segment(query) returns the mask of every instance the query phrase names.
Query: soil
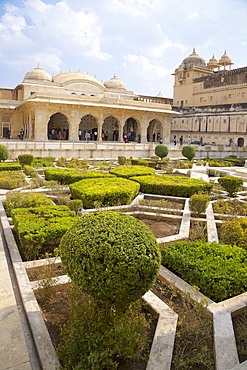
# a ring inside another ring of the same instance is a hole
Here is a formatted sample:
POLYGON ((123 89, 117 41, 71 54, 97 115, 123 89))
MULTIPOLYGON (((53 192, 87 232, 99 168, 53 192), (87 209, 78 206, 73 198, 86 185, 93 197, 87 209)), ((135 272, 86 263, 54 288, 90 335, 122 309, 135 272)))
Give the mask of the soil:
POLYGON ((173 235, 179 233, 180 223, 180 222, 165 221, 153 220, 141 215, 139 216, 133 216, 136 218, 144 222, 150 229, 154 234, 156 238, 159 238, 173 235))
MULTIPOLYGON (((171 370, 183 369, 202 370, 214 370, 213 357, 213 334, 212 317, 204 308, 195 308, 186 297, 179 292, 159 281, 157 281, 152 291, 174 310, 179 316, 179 323, 175 342, 174 355, 177 360, 173 362, 171 370), (193 363, 193 356, 201 351, 203 347, 207 349, 202 355, 205 364, 198 362, 196 355, 193 363), (188 367, 180 367, 179 361, 182 360, 184 364, 188 363, 188 367), (203 317, 203 320, 198 320, 198 318, 203 317), (202 333, 206 333, 203 337, 202 333)), ((68 320, 70 312, 68 298, 69 291, 72 287, 72 283, 51 287, 47 290, 41 289, 36 290, 35 294, 42 311, 44 319, 53 342, 54 346, 57 347, 61 340, 61 329, 68 320)), ((119 366, 118 370, 146 370, 146 364, 145 360, 137 361, 128 360, 127 362, 122 361, 119 366)), ((151 346, 152 340, 156 326, 156 319, 150 319, 150 313, 149 316, 150 325, 149 340, 145 355, 146 359, 151 346)))

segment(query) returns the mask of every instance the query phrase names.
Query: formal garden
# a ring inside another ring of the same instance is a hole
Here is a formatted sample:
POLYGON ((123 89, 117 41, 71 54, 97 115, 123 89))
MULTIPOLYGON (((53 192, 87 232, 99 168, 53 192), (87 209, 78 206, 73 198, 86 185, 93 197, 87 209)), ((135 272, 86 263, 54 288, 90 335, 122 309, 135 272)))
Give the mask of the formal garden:
MULTIPOLYGON (((28 154, 20 155, 15 162, 8 162, 6 151, 0 148, 0 189, 7 190, 4 208, 22 259, 60 362, 64 369, 98 369, 143 370, 149 367, 149 355, 158 321, 158 317, 142 297, 150 290, 178 315, 170 369, 215 369, 213 314, 207 307, 247 293, 247 193, 242 179, 234 176, 212 177, 207 181, 190 177, 195 153, 192 147, 183 147, 184 160, 171 160, 167 158, 168 151, 164 145, 158 145, 154 157, 148 160, 119 157, 117 161, 92 162, 75 158, 34 157, 28 154), (189 284, 193 293, 189 293, 162 275, 161 270, 189 284), (210 238, 209 209, 213 216, 214 238, 210 238), (201 294, 201 299, 193 299, 194 292, 201 294), (186 170, 182 175, 178 170, 186 170)), ((247 310, 237 310, 232 318, 240 363, 247 360, 247 310)), ((243 166, 245 161, 232 158, 217 161, 206 158, 196 163, 200 166, 215 167, 243 166)))

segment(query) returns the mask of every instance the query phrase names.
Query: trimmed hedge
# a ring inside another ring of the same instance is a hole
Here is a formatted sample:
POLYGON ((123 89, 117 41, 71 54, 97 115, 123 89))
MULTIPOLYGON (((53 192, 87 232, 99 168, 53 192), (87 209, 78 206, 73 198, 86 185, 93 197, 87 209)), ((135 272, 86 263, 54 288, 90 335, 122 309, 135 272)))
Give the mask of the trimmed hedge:
POLYGON ((175 176, 159 175, 155 175, 153 176, 141 176, 131 177, 130 180, 137 181, 140 185, 140 191, 144 193, 164 195, 185 197, 189 197, 194 194, 200 192, 209 193, 214 185, 199 179, 192 179, 187 177, 179 176, 173 177, 175 176))
POLYGON ((25 175, 20 171, 3 171, 1 172, 0 181, 0 188, 9 190, 25 186, 27 183, 25 179, 25 175))
POLYGON ((247 291, 247 251, 241 248, 234 246, 234 247, 227 245, 223 246, 214 242, 208 243, 203 241, 191 242, 182 241, 169 244, 162 246, 161 250, 162 260, 162 264, 187 282, 193 286, 197 286, 201 291, 205 295, 217 302, 227 299, 247 291))
POLYGON ((169 151, 168 147, 165 145, 159 144, 161 145, 157 145, 155 148, 155 155, 161 158, 162 159, 168 155, 169 151))
POLYGON ((199 214, 205 213, 210 201, 210 196, 206 194, 194 194, 190 197, 189 202, 189 206, 190 212, 194 213, 197 215, 201 215, 199 214))
POLYGON ((135 182, 126 179, 113 177, 115 178, 107 178, 87 179, 71 184, 70 185, 70 189, 73 199, 81 199, 83 202, 83 208, 94 208, 100 206, 108 206, 124 204, 129 204, 135 197, 139 191, 140 185, 135 182))
POLYGON ((103 302, 108 306, 113 306, 126 307, 129 303, 138 299, 147 291, 151 288, 159 271, 160 265, 160 253, 155 236, 145 224, 131 216, 124 214, 111 211, 98 212, 90 213, 81 217, 63 237, 60 244, 61 259, 67 273, 75 284, 84 292, 103 302))
POLYGON ((20 164, 16 163, 0 163, 0 171, 19 171, 23 168, 22 167, 20 164))
POLYGON ((122 177, 127 179, 134 176, 138 176, 151 175, 155 174, 155 170, 152 168, 147 168, 143 166, 122 166, 120 165, 109 171, 109 173, 117 176, 118 177, 122 177))
POLYGON ((233 176, 225 176, 218 179, 218 183, 227 191, 229 196, 234 197, 236 196, 238 191, 241 190, 241 186, 242 186, 244 182, 242 178, 233 176))
POLYGON ((43 207, 29 208, 18 208, 11 211, 14 226, 19 238, 21 247, 20 249, 23 257, 28 260, 36 259, 48 253, 53 253, 54 249, 58 246, 62 237, 78 218, 74 212, 70 211, 67 206, 41 206, 43 207))
POLYGON ((54 205, 53 201, 49 198, 43 193, 27 192, 11 192, 6 194, 6 201, 4 204, 5 208, 7 212, 11 212, 12 209, 19 208, 30 208, 44 206, 50 206, 54 205))
POLYGON ((36 168, 49 167, 54 167, 54 165, 53 161, 49 161, 46 159, 34 159, 34 161, 32 161, 31 166, 36 168))
POLYGON ((22 166, 27 165, 31 165, 32 161, 33 163, 34 157, 34 156, 30 154, 21 154, 23 155, 18 155, 18 161, 21 165, 22 166))
POLYGON ((192 146, 184 146, 182 149, 182 155, 187 158, 189 159, 187 160, 192 160, 195 156, 196 155, 196 151, 194 147, 192 146))
POLYGON ((114 178, 116 177, 112 175, 107 172, 102 172, 90 170, 76 170, 73 168, 52 168, 50 169, 44 169, 45 178, 48 182, 49 181, 53 180, 58 182, 61 184, 66 184, 68 185, 79 181, 83 179, 94 178, 102 178, 109 177, 114 178))

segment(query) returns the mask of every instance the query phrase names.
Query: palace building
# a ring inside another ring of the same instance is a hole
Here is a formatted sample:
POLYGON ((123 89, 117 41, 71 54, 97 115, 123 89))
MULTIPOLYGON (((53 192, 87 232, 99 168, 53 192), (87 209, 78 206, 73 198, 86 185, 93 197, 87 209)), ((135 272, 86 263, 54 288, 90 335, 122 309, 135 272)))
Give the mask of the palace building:
POLYGON ((0 89, 0 138, 20 138, 20 132, 24 130, 24 140, 37 141, 67 140, 72 142, 85 141, 87 135, 90 141, 102 141, 121 142, 126 141, 144 143, 148 141, 159 141, 162 137, 163 143, 170 143, 170 130, 173 113, 171 107, 172 100, 160 96, 152 97, 137 95, 127 90, 125 84, 115 76, 104 83, 86 73, 76 72, 67 72, 52 76, 39 66, 26 73, 22 82, 13 89, 0 89))
POLYGON ((233 64, 226 51, 218 61, 214 56, 206 63, 204 59, 198 55, 195 50, 187 57, 183 61, 175 71, 174 76, 173 110, 181 113, 173 118, 171 130, 171 142, 176 134, 177 137, 183 136, 185 144, 190 135, 192 142, 198 142, 202 139, 204 144, 223 145, 235 145, 240 147, 247 146, 247 67, 235 69, 230 69, 233 64))

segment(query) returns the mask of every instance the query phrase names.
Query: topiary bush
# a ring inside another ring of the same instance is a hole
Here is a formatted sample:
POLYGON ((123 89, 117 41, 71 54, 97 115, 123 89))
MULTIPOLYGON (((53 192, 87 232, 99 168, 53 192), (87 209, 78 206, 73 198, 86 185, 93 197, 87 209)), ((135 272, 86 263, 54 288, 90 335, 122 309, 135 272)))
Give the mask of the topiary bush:
POLYGON ((127 158, 124 156, 118 156, 118 164, 121 165, 125 165, 127 161, 127 158))
POLYGON ((181 176, 176 176, 176 177, 165 175, 154 175, 152 176, 139 176, 131 177, 130 180, 137 181, 140 185, 140 191, 144 193, 164 195, 184 197, 189 197, 196 193, 209 193, 214 185, 205 181, 181 176))
POLYGON ((9 156, 9 153, 7 147, 3 145, 0 145, 0 162, 7 160, 9 156))
POLYGON ((197 215, 199 215, 206 212, 206 210, 210 201, 210 196, 206 194, 194 194, 190 197, 189 202, 189 206, 190 212, 194 213, 197 215))
POLYGON ((196 153, 195 148, 192 146, 184 146, 182 150, 182 155, 187 158, 189 159, 187 160, 191 160, 195 157, 196 153))
POLYGON ((98 212, 90 213, 81 217, 63 237, 60 244, 61 259, 67 273, 75 284, 84 292, 105 303, 106 305, 125 306, 141 297, 153 284, 159 271, 160 263, 160 251, 155 236, 145 224, 131 216, 124 214, 111 211, 98 212))
POLYGON ((21 165, 22 166, 27 165, 31 166, 32 163, 34 159, 34 156, 30 154, 21 154, 23 155, 18 155, 18 161, 21 165))
POLYGON ((235 197, 240 189, 244 182, 242 178, 238 177, 230 176, 225 176, 218 179, 218 183, 227 191, 229 196, 231 197, 235 197))
POLYGON ((16 171, 21 170, 21 165, 17 163, 0 163, 0 171, 16 171))
POLYGON ((69 209, 77 213, 83 208, 83 204, 82 200, 78 199, 73 199, 75 200, 70 200, 68 203, 68 205, 69 209))
POLYGON ((81 199, 83 202, 83 208, 94 208, 104 206, 109 206, 125 204, 129 204, 137 195, 139 191, 140 185, 136 182, 128 180, 123 178, 117 178, 115 177, 111 178, 85 179, 69 185, 71 193, 73 199, 81 199))
POLYGON ((3 171, 1 172, 0 181, 0 188, 10 190, 25 186, 27 183, 25 179, 25 175, 20 171, 3 171))
POLYGON ((61 184, 71 184, 79 181, 83 179, 94 178, 103 178, 108 177, 115 178, 115 176, 106 172, 102 172, 90 170, 77 170, 73 168, 46 168, 48 169, 44 169, 45 179, 45 180, 50 181, 52 180, 57 181, 61 184))
POLYGON ((164 145, 160 145, 162 144, 158 145, 155 148, 155 155, 156 155, 162 159, 168 155, 169 151, 168 147, 164 145))
POLYGON ((221 225, 219 233, 220 237, 220 241, 227 244, 236 245, 243 248, 247 250, 247 219, 244 217, 240 217, 242 218, 233 219, 226 221, 221 225))
POLYGON ((137 166, 118 166, 113 169, 109 171, 109 173, 117 176, 118 177, 122 177, 127 179, 134 176, 153 175, 155 174, 155 169, 143 166, 139 166, 135 165, 137 166))

